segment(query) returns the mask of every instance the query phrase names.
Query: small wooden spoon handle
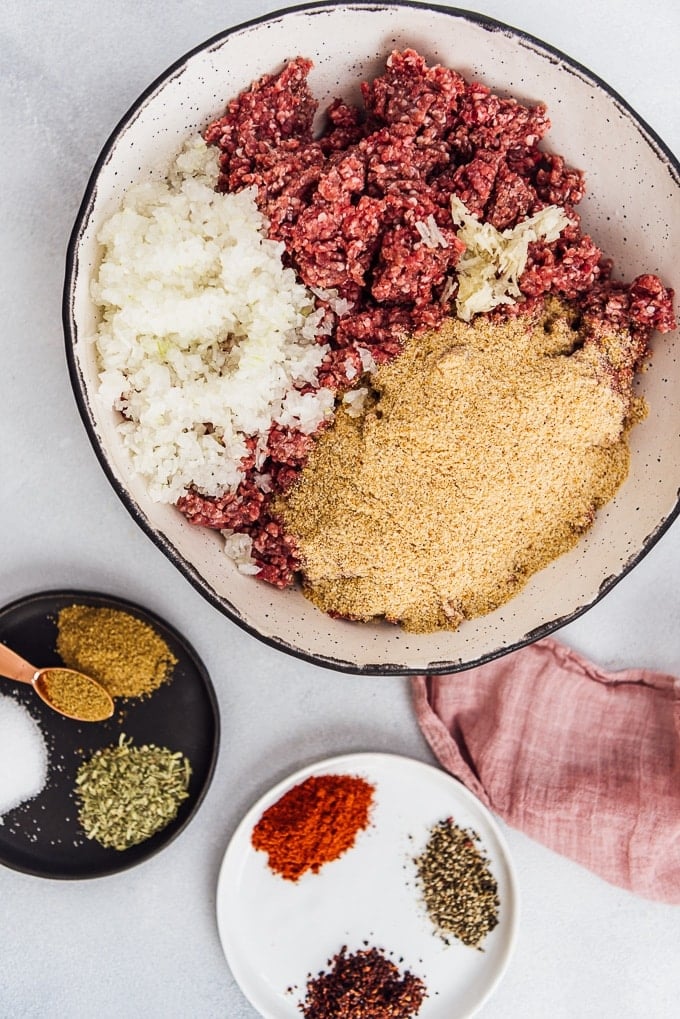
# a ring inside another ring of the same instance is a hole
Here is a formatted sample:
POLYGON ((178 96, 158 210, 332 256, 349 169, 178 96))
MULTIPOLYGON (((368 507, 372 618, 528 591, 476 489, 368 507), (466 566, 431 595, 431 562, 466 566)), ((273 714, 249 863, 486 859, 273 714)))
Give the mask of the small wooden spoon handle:
POLYGON ((38 670, 32 665, 20 656, 0 642, 0 675, 14 680, 32 685, 38 670))

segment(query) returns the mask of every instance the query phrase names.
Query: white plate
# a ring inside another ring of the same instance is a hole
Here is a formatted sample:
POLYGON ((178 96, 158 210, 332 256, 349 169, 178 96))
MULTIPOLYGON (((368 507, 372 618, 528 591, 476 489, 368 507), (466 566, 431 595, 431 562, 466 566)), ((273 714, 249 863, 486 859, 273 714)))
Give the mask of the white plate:
POLYGON ((244 994, 265 1019, 299 1019, 309 976, 327 968, 328 960, 346 944, 351 953, 367 945, 383 949, 390 958, 423 979, 428 992, 417 1019, 463 1019, 478 1010, 499 982, 512 953, 518 922, 518 896, 516 880, 504 839, 490 813, 466 788, 441 769, 407 758, 389 754, 361 753, 327 759, 300 770, 275 786, 248 811, 234 834, 223 859, 217 890, 217 918, 220 937, 229 966, 244 994), (313 774, 356 774, 376 787, 370 826, 358 834, 354 847, 315 874, 307 872, 296 882, 285 880, 268 868, 266 854, 252 849, 250 833, 264 811, 291 788, 313 774), (448 945, 436 934, 419 895, 413 858, 424 850, 431 826, 448 817, 477 833, 499 887, 499 924, 485 939, 482 952, 454 940, 448 945))

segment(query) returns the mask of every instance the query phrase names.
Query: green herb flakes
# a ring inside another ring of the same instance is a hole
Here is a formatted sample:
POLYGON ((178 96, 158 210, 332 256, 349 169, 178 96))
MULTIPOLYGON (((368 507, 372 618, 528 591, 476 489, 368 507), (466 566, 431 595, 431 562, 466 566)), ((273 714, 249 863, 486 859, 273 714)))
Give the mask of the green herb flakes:
POLYGON ((451 818, 432 826, 424 852, 414 860, 427 913, 438 932, 448 944, 448 935, 452 935, 467 945, 480 948, 483 940, 498 925, 499 900, 497 883, 489 868, 489 861, 478 846, 479 838, 475 832, 457 827, 451 818))
POLYGON ((76 779, 76 794, 79 801, 79 821, 88 839, 95 840, 105 847, 122 851, 147 840, 161 830, 176 817, 180 805, 187 797, 191 768, 189 760, 181 753, 153 745, 133 746, 132 740, 121 734, 119 743, 99 750, 79 767, 76 779))

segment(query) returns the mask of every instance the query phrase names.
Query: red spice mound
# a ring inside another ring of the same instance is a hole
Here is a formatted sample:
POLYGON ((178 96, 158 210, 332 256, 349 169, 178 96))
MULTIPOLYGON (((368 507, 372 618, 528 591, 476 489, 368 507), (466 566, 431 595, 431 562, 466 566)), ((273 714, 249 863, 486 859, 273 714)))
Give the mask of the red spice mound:
POLYGON ((424 982, 409 971, 401 974, 397 966, 379 949, 372 947, 349 954, 345 945, 329 962, 329 970, 309 979, 305 1001, 299 1006, 305 1019, 408 1019, 418 1013, 427 993, 424 982))
POLYGON ((264 812, 252 831, 251 842, 254 848, 268 854, 268 866, 287 880, 296 881, 309 869, 316 874, 323 865, 336 859, 354 845, 356 834, 368 826, 370 809, 375 788, 360 777, 330 774, 319 776, 311 776, 289 790, 264 812))
MULTIPOLYGON (((236 191, 255 185, 259 208, 269 218, 269 236, 285 243, 285 259, 305 284, 315 289, 317 306, 325 309, 330 352, 319 373, 319 385, 343 392, 362 371, 358 348, 365 348, 379 365, 401 353, 403 337, 440 325, 457 290, 455 266, 463 250, 452 221, 449 199, 455 194, 482 221, 506 230, 551 204, 562 206, 572 222, 554 242, 533 241, 519 286, 525 301, 495 311, 500 317, 534 310, 549 294, 574 303, 597 337, 611 327, 630 329, 638 362, 645 355, 651 332, 674 329, 673 294, 653 275, 642 275, 629 284, 611 280, 612 263, 582 229, 576 207, 585 192, 584 173, 539 146, 550 126, 545 105, 526 106, 442 66, 429 67, 416 51, 409 49, 389 55, 383 75, 362 84, 363 108, 335 99, 328 108, 319 134, 313 130, 318 104, 307 84, 311 61, 298 56, 277 75, 265 75, 228 104, 225 114, 207 127, 205 141, 221 149, 219 190, 236 191)), ((257 486, 257 475, 266 474, 273 493, 289 487, 305 464, 311 439, 273 428, 267 462, 258 470, 244 462, 247 478, 235 494, 217 500, 191 492, 177 504, 192 522, 215 528, 228 528, 251 535, 260 578, 284 588, 292 583, 299 564, 293 544, 269 513, 270 495, 257 486)))

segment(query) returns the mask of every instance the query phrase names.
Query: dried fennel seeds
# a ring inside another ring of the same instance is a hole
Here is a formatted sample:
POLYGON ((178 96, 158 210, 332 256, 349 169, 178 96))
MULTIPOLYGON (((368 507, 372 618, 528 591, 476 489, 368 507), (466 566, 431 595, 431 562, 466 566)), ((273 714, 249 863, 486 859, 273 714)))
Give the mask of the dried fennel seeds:
POLYGON ((95 840, 105 847, 122 851, 147 840, 167 826, 177 815, 181 803, 187 798, 191 769, 190 761, 181 753, 152 745, 133 746, 132 740, 121 734, 118 744, 101 749, 80 766, 76 779, 76 794, 79 804, 79 821, 88 839, 95 840))

